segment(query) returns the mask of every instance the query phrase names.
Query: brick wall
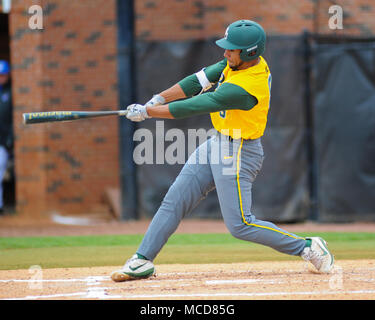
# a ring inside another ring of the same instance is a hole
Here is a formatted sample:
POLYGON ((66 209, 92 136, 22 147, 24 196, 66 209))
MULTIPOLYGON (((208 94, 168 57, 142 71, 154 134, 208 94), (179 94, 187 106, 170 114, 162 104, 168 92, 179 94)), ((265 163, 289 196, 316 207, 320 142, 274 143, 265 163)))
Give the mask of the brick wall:
POLYGON ((56 210, 62 213, 86 213, 103 209, 101 203, 104 192, 107 187, 119 187, 118 142, 118 118, 105 118, 66 123, 56 123, 26 126, 21 123, 21 113, 42 110, 104 110, 117 109, 116 25, 115 1, 107 0, 72 1, 57 0, 55 1, 13 1, 10 19, 11 52, 14 110, 14 119, 16 139, 15 149, 16 186, 17 212, 33 214, 56 210), (28 29, 28 21, 30 17, 27 12, 30 3, 42 5, 44 13, 43 31, 28 29))
POLYGON ((329 34, 346 34, 368 36, 375 34, 375 2, 368 0, 280 0, 202 0, 198 1, 182 0, 136 0, 135 4, 136 18, 136 30, 138 39, 147 41, 158 40, 173 40, 204 39, 222 36, 226 26, 237 19, 250 19, 261 23, 268 35, 277 34, 298 34, 306 30, 329 34), (329 7, 334 4, 342 6, 344 13, 344 29, 332 31, 328 27, 328 21, 331 16, 328 12, 329 7))

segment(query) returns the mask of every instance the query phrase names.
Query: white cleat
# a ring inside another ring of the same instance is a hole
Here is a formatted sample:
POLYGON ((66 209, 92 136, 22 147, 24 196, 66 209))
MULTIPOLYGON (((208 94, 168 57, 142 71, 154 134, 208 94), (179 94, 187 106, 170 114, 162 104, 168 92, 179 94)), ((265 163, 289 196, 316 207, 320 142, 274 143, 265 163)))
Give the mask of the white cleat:
POLYGON ((317 270, 321 273, 329 273, 332 271, 334 263, 334 258, 328 249, 327 244, 325 240, 319 237, 313 237, 309 238, 305 238, 311 240, 311 247, 305 247, 301 254, 301 256, 304 260, 312 263, 317 270))
POLYGON ((137 254, 134 254, 125 264, 122 269, 114 271, 111 275, 111 279, 116 282, 128 281, 131 280, 142 279, 150 277, 155 274, 155 268, 153 263, 149 260, 142 259, 138 258, 137 254))

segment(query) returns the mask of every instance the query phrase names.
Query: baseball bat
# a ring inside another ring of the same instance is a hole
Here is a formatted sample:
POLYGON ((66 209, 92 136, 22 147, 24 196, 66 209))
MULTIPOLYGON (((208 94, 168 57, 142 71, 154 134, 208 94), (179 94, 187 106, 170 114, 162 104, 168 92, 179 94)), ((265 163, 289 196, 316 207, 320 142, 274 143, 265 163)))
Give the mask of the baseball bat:
POLYGON ((58 121, 60 122, 65 121, 69 121, 83 119, 96 117, 100 117, 113 115, 122 116, 126 116, 128 110, 118 110, 114 111, 55 111, 41 112, 23 113, 23 123, 26 124, 44 123, 49 122, 54 122, 58 121))

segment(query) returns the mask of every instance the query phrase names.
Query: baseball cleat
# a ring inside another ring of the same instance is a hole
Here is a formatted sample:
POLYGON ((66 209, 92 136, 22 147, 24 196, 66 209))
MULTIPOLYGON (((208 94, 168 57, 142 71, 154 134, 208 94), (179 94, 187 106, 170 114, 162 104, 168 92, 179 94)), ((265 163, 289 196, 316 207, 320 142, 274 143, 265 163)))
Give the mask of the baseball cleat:
POLYGON ((305 238, 311 240, 311 246, 305 247, 300 256, 306 261, 311 262, 318 271, 322 273, 330 273, 333 267, 334 263, 334 258, 328 249, 327 244, 325 240, 319 237, 313 237, 309 238, 305 238))
POLYGON ((114 271, 111 275, 111 279, 116 282, 120 282, 132 280, 141 279, 147 278, 153 276, 155 272, 154 264, 150 260, 142 259, 135 254, 125 264, 122 269, 114 271))

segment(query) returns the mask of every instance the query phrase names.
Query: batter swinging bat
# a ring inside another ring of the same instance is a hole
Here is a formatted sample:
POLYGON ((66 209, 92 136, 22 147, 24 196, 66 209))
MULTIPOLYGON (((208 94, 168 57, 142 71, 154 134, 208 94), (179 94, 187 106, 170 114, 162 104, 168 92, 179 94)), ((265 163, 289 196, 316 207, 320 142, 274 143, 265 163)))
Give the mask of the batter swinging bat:
POLYGON ((41 112, 23 113, 23 124, 30 124, 50 122, 63 121, 69 121, 88 118, 97 117, 109 116, 111 115, 126 116, 128 110, 118 110, 114 111, 89 111, 85 112, 79 111, 57 111, 41 112))

